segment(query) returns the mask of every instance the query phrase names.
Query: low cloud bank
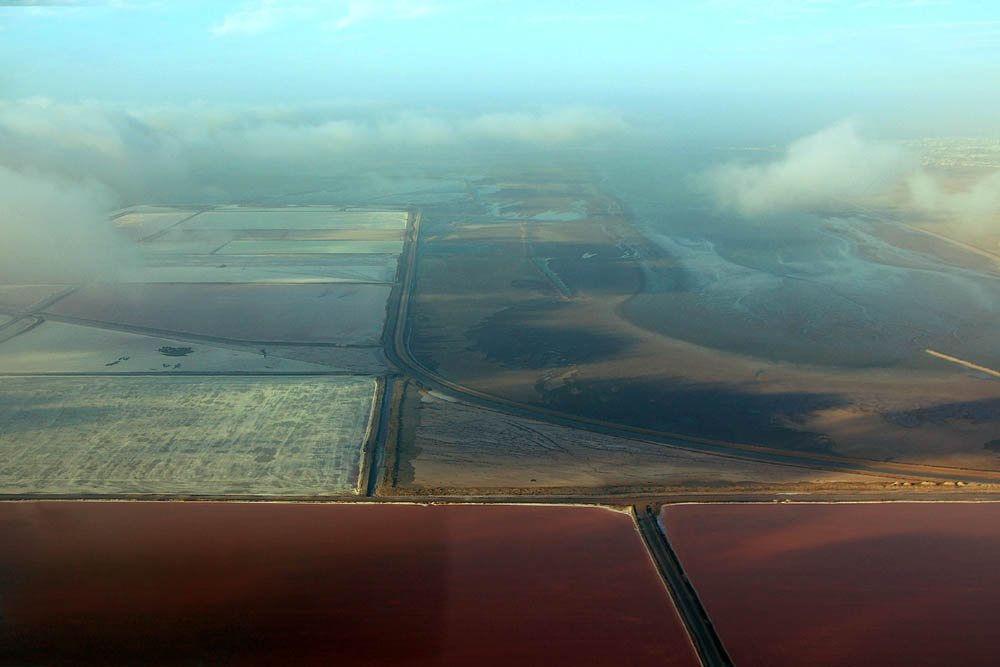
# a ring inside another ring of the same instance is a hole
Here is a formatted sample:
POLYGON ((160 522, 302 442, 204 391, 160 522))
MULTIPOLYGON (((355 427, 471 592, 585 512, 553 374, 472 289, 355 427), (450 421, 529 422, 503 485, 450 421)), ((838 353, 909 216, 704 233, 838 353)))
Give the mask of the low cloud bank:
POLYGON ((243 108, 205 105, 134 107, 98 103, 66 104, 37 99, 0 102, 0 218, 4 238, 0 255, 0 280, 96 280, 113 278, 113 267, 124 260, 115 233, 106 219, 111 206, 141 203, 224 203, 320 188, 341 174, 355 175, 366 168, 391 165, 404 158, 425 162, 470 151, 589 146, 627 129, 615 113, 587 108, 561 108, 509 113, 471 114, 420 111, 368 104, 359 105, 243 108))
POLYGON ((280 174, 295 166, 336 167, 353 160, 380 159, 435 150, 450 152, 511 147, 527 148, 590 145, 628 130, 620 116, 607 110, 574 107, 500 113, 471 114, 420 111, 374 105, 239 108, 201 105, 130 108, 97 103, 61 104, 39 98, 13 102, 0 102, 0 165, 16 169, 31 167, 43 172, 76 179, 91 178, 109 186, 127 201, 197 200, 207 195, 247 196, 248 174, 255 174, 262 193, 267 191, 269 174, 280 174))
POLYGON ((705 175, 704 183, 719 205, 751 217, 791 210, 811 210, 822 209, 843 201, 867 197, 888 191, 907 171, 909 161, 903 149, 893 144, 867 141, 860 137, 853 122, 844 122, 793 142, 782 159, 763 164, 726 164, 705 175))
POLYGON ((758 218, 789 211, 819 212, 838 209, 846 203, 861 203, 870 198, 900 192, 907 194, 907 203, 924 214, 956 217, 965 224, 981 226, 1000 224, 1000 171, 982 178, 963 191, 949 191, 928 171, 919 167, 917 159, 898 144, 867 139, 860 134, 854 122, 848 120, 791 143, 782 158, 764 163, 728 163, 711 170, 701 176, 699 186, 711 195, 720 208, 736 212, 749 218, 758 218))
POLYGON ((68 282, 113 280, 119 268, 134 261, 133 253, 108 224, 107 211, 113 205, 114 197, 108 189, 98 184, 65 181, 30 172, 24 174, 0 166, 0 219, 2 223, 3 242, 0 246, 0 282, 68 282))
POLYGON ((583 108, 563 108, 541 114, 523 113, 494 113, 477 116, 463 122, 460 129, 463 135, 478 139, 488 139, 505 142, 517 142, 530 145, 557 145, 577 142, 584 138, 593 138, 624 133, 628 127, 618 115, 605 111, 583 108))

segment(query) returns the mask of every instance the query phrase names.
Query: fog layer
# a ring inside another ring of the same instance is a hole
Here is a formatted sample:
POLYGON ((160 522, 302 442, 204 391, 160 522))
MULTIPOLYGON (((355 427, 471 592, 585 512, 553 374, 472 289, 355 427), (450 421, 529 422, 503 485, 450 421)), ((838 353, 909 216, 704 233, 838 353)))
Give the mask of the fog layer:
POLYGON ((0 164, 15 169, 31 167, 44 174, 94 179, 114 190, 125 203, 160 203, 170 200, 215 202, 254 195, 248 189, 268 187, 268 174, 278 174, 289 166, 330 167, 352 160, 384 160, 419 151, 458 151, 512 146, 544 148, 586 144, 621 133, 627 125, 616 112, 592 108, 566 107, 473 114, 378 105, 315 105, 256 107, 202 105, 133 107, 101 103, 65 104, 43 99, 0 102, 0 164), (246 174, 258 174, 259 183, 247 184, 246 174))
POLYGON ((0 217, 3 221, 3 241, 0 245, 0 282, 62 282, 96 280, 111 280, 122 267, 135 260, 133 253, 108 224, 108 211, 114 200, 112 193, 105 187, 93 182, 75 182, 31 171, 22 174, 0 165, 0 217))
POLYGON ((614 112, 595 108, 563 107, 473 114, 369 104, 255 107, 204 105, 131 107, 97 102, 70 104, 35 98, 0 102, 0 186, 4 232, 2 279, 44 281, 109 279, 116 263, 126 261, 106 217, 110 208, 138 204, 210 204, 246 201, 281 193, 280 188, 314 189, 335 175, 377 165, 384 168, 405 157, 419 155, 424 162, 470 152, 532 148, 537 151, 593 144, 626 131, 626 123, 614 112))
MULTIPOLYGON (((369 103, 279 106, 231 106, 202 104, 135 106, 97 102, 69 103, 33 98, 0 102, 0 172, 5 238, 2 270, 6 279, 89 280, 113 276, 115 262, 126 261, 105 219, 110 208, 138 204, 213 204, 250 201, 287 192, 305 192, 346 174, 355 175, 368 169, 382 178, 386 169, 407 161, 425 165, 442 164, 461 156, 486 164, 496 152, 520 151, 543 161, 548 152, 587 149, 592 156, 608 150, 634 150, 637 164, 651 151, 641 143, 655 132, 656 145, 669 152, 670 134, 682 135, 684 129, 628 123, 621 111, 592 107, 529 107, 477 113, 369 103)), ((695 180, 695 190, 709 193, 718 207, 758 221, 787 211, 820 212, 889 195, 928 215, 950 216, 972 225, 995 225, 1000 211, 1000 172, 957 187, 943 182, 900 144, 868 137, 849 119, 794 141, 779 153, 757 150, 710 168, 695 180)), ((665 192, 663 206, 675 206, 682 192, 665 192)))

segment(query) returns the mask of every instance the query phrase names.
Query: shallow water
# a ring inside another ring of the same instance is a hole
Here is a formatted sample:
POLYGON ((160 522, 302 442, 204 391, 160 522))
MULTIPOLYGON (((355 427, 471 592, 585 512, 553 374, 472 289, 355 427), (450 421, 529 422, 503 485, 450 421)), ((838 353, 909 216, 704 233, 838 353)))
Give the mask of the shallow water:
POLYGON ((686 154, 672 161, 668 158, 635 164, 609 165, 601 170, 605 186, 628 204, 639 227, 677 263, 666 273, 647 267, 647 295, 633 302, 625 312, 643 325, 680 339, 755 356, 833 366, 864 366, 927 365, 925 348, 944 349, 987 366, 1000 364, 1000 353, 992 343, 1000 334, 1000 277, 949 265, 930 256, 889 246, 874 235, 872 225, 878 222, 846 214, 836 218, 788 213, 753 221, 712 209, 711 202, 693 188, 693 175, 719 157, 708 154, 694 157, 686 154), (888 261, 874 261, 872 253, 881 254, 888 261))
POLYGON ((679 505, 665 507, 660 521, 734 662, 741 665, 896 665, 991 664, 995 661, 995 625, 1000 609, 1000 571, 994 566, 1000 556, 1000 503, 879 503, 875 504, 679 505))
POLYGON ((190 664, 223 665, 289 664, 456 665, 482 664, 591 665, 698 665, 685 631, 628 515, 600 509, 575 507, 145 503, 0 503, 0 532, 7 547, 0 554, 0 584, 4 593, 4 617, 0 625, 0 662, 27 664, 190 664))

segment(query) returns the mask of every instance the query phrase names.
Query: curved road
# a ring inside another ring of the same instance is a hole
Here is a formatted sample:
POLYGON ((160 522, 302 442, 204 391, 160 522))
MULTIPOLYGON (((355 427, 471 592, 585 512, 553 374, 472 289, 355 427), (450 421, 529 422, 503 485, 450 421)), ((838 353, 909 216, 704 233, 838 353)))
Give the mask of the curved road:
POLYGON ((429 369, 413 357, 409 348, 408 310, 415 284, 421 217, 420 210, 410 210, 411 221, 405 253, 401 258, 403 272, 398 299, 393 299, 387 319, 387 327, 383 337, 385 350, 390 361, 425 386, 474 404, 517 415, 561 425, 631 439, 637 439, 678 449, 774 464, 916 480, 985 483, 1000 483, 1000 471, 889 462, 841 457, 816 453, 789 451, 755 444, 731 442, 683 435, 630 426, 574 415, 514 401, 453 382, 429 369))

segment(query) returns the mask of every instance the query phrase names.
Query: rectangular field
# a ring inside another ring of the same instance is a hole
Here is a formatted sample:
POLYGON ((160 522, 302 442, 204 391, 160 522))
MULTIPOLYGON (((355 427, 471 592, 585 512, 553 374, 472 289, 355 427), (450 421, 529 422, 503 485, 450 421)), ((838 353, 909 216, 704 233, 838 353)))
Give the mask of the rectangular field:
POLYGON ((318 373, 330 370, 327 366, 283 358, 256 346, 228 347, 163 338, 113 330, 48 321, 5 341, 0 336, 0 373, 108 373, 193 372, 318 373))
POLYGON ((225 256, 185 253, 156 253, 149 248, 155 243, 143 247, 144 261, 140 267, 122 269, 119 280, 130 283, 154 283, 163 282, 186 283, 274 283, 393 282, 396 273, 397 257, 392 255, 292 255, 279 256, 259 255, 225 256))
POLYGON ((408 214, 404 211, 336 211, 303 209, 247 210, 230 209, 206 211, 177 226, 182 229, 272 229, 276 230, 285 229, 402 229, 406 226, 408 214))
POLYGON ((391 286, 364 284, 165 284, 144 285, 124 284, 86 286, 55 304, 49 312, 56 315, 134 327, 241 341, 327 343, 343 345, 378 345, 381 335, 391 286))
POLYGON ((680 620, 628 514, 590 507, 447 506, 252 503, 0 503, 0 580, 3 584, 3 621, 0 625, 0 664, 74 664, 99 662, 116 665, 305 665, 456 666, 481 665, 694 666, 700 664, 680 620))
POLYGON ((879 503, 863 504, 672 505, 664 507, 660 521, 730 655, 736 665, 984 665, 996 663, 996 623, 1000 613, 1000 503, 879 503))
POLYGON ((322 241, 302 241, 296 240, 286 241, 233 240, 215 252, 216 255, 285 255, 308 254, 379 254, 398 255, 403 250, 403 240, 389 241, 342 240, 322 241))
POLYGON ((599 491, 650 491, 655 490, 767 486, 794 489, 803 485, 835 487, 883 486, 892 480, 844 472, 815 470, 742 460, 575 429, 481 408, 409 386, 402 403, 403 434, 394 454, 384 493, 415 494, 500 494, 529 492, 539 494, 580 493, 599 491))
POLYGON ((197 213, 197 210, 188 210, 159 207, 136 207, 114 219, 113 224, 125 237, 134 240, 139 240, 158 233, 197 213))
POLYGON ((279 229, 238 229, 196 228, 192 229, 174 228, 146 245, 177 241, 213 241, 219 245, 233 240, 270 242, 279 241, 357 241, 361 240, 374 241, 403 241, 404 230, 392 229, 279 229))
POLYGON ((285 378, 230 377, 6 377, 0 385, 0 493, 20 495, 43 494, 177 494, 282 496, 291 495, 326 496, 356 493, 362 444, 366 433, 374 390, 373 379, 352 377, 285 378))

